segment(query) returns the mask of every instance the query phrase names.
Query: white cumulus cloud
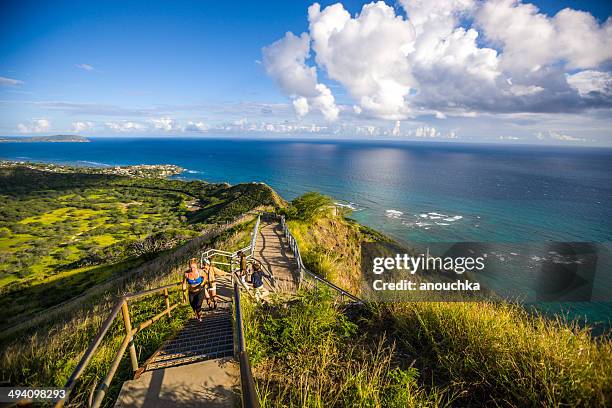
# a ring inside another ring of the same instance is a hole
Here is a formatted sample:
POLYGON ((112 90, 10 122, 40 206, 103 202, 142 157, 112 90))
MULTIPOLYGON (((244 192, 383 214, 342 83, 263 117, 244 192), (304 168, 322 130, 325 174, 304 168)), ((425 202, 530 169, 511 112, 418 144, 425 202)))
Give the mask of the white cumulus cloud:
POLYGON ((201 132, 206 131, 210 129, 210 126, 204 122, 200 121, 190 121, 185 125, 184 130, 186 131, 201 132))
POLYGON ((411 24, 401 16, 395 14, 395 10, 383 2, 365 4, 360 14, 353 18, 339 2, 322 10, 318 2, 308 8, 309 29, 312 40, 312 48, 316 54, 315 60, 327 73, 328 77, 343 85, 358 104, 361 112, 378 117, 389 119, 400 119, 406 117, 410 110, 405 98, 410 92, 414 83, 407 57, 413 48, 414 30, 411 24))
POLYGON ((298 116, 301 117, 305 116, 309 111, 309 105, 308 100, 304 97, 299 97, 295 99, 294 99, 292 103, 295 111, 298 116))
POLYGON ((394 136, 400 136, 401 134, 401 123, 398 119, 395 123, 394 127, 392 130, 391 134, 394 136))
POLYGON ((539 140, 548 140, 546 139, 565 142, 581 142, 587 140, 585 139, 572 136, 555 131, 548 130, 550 131, 538 132, 537 131, 536 136, 539 140))
POLYGON ((583 97, 588 97, 594 93, 598 93, 609 97, 612 96, 612 73, 590 70, 586 70, 570 75, 566 75, 568 84, 577 91, 583 97))
POLYGON ((440 136, 440 134, 435 127, 423 126, 419 127, 418 127, 412 131, 411 131, 410 135, 413 135, 414 137, 421 138, 435 138, 440 136))
POLYGON ((401 120, 424 114, 434 114, 438 117, 475 115, 481 112, 505 113, 522 112, 542 113, 575 112, 592 108, 612 107, 612 99, 607 96, 609 72, 612 60, 612 17, 600 24, 590 13, 566 8, 551 16, 541 13, 536 6, 516 0, 398 0, 406 15, 381 1, 365 4, 359 13, 351 15, 340 2, 324 8, 315 2, 308 9, 308 31, 299 36, 289 33, 263 50, 266 70, 292 102, 295 111, 299 117, 321 110, 328 118, 335 118, 340 113, 378 119, 401 120), (336 81, 351 99, 346 107, 339 108, 325 80, 336 81))
POLYGON ((288 31, 283 38, 268 46, 263 48, 263 61, 267 72, 278 84, 283 91, 293 100, 298 100, 294 105, 297 114, 302 116, 309 111, 309 105, 321 112, 327 120, 333 121, 338 117, 339 109, 331 92, 326 85, 318 83, 316 68, 305 65, 310 53, 310 36, 306 33, 302 33, 299 37, 288 31))
POLYGON ((477 25, 481 27, 487 39, 502 47, 501 63, 504 68, 512 72, 533 71, 555 62, 562 61, 570 68, 592 68, 612 58, 612 19, 600 25, 590 13, 566 8, 560 11, 553 17, 541 13, 535 5, 514 0, 489 0, 484 2, 476 14, 477 25))
POLYGON ((144 124, 136 122, 128 121, 124 121, 122 122, 106 122, 105 125, 108 129, 114 132, 119 132, 123 133, 132 132, 144 131, 148 128, 144 124))
POLYGON ((85 132, 90 131, 94 129, 94 123, 89 121, 75 121, 77 122, 72 122, 72 131, 77 132, 85 132))
POLYGON ((51 126, 51 122, 47 119, 42 118, 40 119, 33 119, 32 121, 24 123, 19 123, 17 126, 18 131, 21 133, 41 133, 49 131, 51 126))
POLYGON ((174 119, 167 117, 162 117, 160 118, 152 119, 150 120, 156 130, 161 130, 167 132, 173 131, 180 130, 178 123, 174 119))

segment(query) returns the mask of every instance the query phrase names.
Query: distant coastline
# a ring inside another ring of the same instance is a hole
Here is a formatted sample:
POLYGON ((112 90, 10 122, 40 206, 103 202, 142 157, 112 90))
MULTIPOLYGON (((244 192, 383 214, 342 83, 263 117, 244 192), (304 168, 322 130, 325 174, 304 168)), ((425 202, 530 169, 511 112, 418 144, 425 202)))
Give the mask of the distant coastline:
POLYGON ((86 166, 74 166, 50 163, 21 161, 0 160, 0 169, 4 168, 23 167, 33 170, 57 173, 73 173, 96 174, 103 174, 144 178, 166 178, 183 173, 184 169, 178 166, 169 164, 149 165, 113 166, 106 167, 86 166))
POLYGON ((91 142, 88 138, 82 136, 76 135, 53 135, 49 136, 18 136, 12 137, 6 136, 0 137, 0 142, 21 143, 44 142, 67 143, 82 143, 91 142))

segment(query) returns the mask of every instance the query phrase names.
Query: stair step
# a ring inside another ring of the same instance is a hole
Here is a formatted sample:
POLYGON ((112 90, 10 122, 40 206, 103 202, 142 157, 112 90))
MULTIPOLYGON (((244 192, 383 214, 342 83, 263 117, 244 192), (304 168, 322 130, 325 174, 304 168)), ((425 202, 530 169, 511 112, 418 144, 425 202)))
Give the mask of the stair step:
POLYGON ((202 322, 193 317, 187 321, 182 329, 173 338, 166 340, 143 369, 147 371, 183 365, 223 357, 230 357, 234 355, 234 341, 232 311, 233 302, 229 301, 219 302, 217 309, 207 309, 205 305, 202 314, 202 322))
POLYGON ((226 329, 221 329, 213 331, 209 331, 201 333, 192 333, 188 335, 183 335, 177 336, 169 340, 168 343, 171 343, 187 341, 203 341, 207 339, 213 339, 216 337, 230 335, 234 332, 229 328, 226 329))
POLYGON ((149 371, 164 368, 194 363, 196 362, 224 357, 229 357, 233 355, 233 350, 221 350, 219 351, 187 357, 177 358, 156 363, 157 362, 152 362, 148 364, 145 371, 149 371))
POLYGON ((173 360, 181 358, 184 358, 202 355, 208 355, 214 353, 223 353, 227 352, 233 354, 233 343, 224 343, 214 348, 210 348, 206 350, 187 350, 170 354, 161 354, 157 356, 151 360, 150 364, 173 360))
POLYGON ((184 351, 189 350, 204 350, 217 347, 221 344, 233 344, 233 337, 227 336, 228 337, 221 338, 213 342, 193 342, 189 343, 177 344, 172 346, 164 347, 160 350, 160 353, 168 354, 169 353, 175 353, 184 351))
POLYGON ((214 327, 206 328, 202 328, 198 330, 190 330, 178 333, 174 339, 185 339, 210 338, 220 334, 227 333, 232 331, 232 325, 225 325, 223 326, 214 327))
POLYGON ((179 333, 203 332, 203 331, 212 330, 219 328, 223 328, 232 327, 232 322, 228 318, 224 320, 220 320, 215 322, 211 322, 206 324, 203 322, 199 325, 187 326, 179 333))
POLYGON ((190 356, 200 354, 206 354, 216 352, 222 350, 230 350, 230 351, 234 349, 234 343, 223 343, 218 345, 215 347, 209 347, 205 349, 194 348, 181 350, 169 351, 166 353, 161 353, 156 356, 150 361, 157 361, 166 360, 182 356, 190 356))

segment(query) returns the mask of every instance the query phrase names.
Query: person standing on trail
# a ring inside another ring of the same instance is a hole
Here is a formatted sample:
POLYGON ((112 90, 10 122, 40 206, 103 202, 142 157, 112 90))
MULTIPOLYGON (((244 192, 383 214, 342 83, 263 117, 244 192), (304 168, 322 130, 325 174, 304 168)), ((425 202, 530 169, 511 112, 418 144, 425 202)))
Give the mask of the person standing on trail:
POLYGON ((248 263, 247 258, 243 251, 238 251, 239 263, 240 268, 239 271, 240 281, 241 279, 242 284, 246 286, 246 279, 248 271, 248 263))
POLYGON ((262 300, 263 296, 264 273, 259 263, 253 263, 253 271, 251 275, 251 280, 253 287, 254 295, 257 300, 262 300))
POLYGON ((202 322, 201 313, 201 309, 204 298, 210 303, 208 292, 206 289, 207 284, 204 271, 198 267, 198 263, 196 257, 189 260, 189 269, 185 271, 182 283, 183 292, 188 288, 189 302, 198 320, 202 322))
POLYGON ((218 272, 226 273, 220 269, 215 267, 211 259, 207 257, 204 261, 203 268, 206 275, 207 280, 208 300, 208 304, 210 308, 216 308, 217 306, 216 279, 216 276, 218 272))

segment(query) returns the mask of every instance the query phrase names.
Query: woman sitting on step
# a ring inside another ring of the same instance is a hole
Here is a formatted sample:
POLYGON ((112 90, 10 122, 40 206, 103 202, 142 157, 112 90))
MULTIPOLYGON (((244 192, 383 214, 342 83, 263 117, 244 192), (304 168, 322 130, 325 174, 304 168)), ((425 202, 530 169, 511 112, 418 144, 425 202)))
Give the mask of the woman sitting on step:
POLYGON ((210 301, 207 288, 208 282, 208 276, 203 270, 198 267, 198 263, 196 257, 189 260, 189 269, 184 274, 182 286, 184 292, 188 287, 189 302, 198 320, 202 322, 201 313, 201 308, 204 299, 206 299, 210 307, 210 301))

